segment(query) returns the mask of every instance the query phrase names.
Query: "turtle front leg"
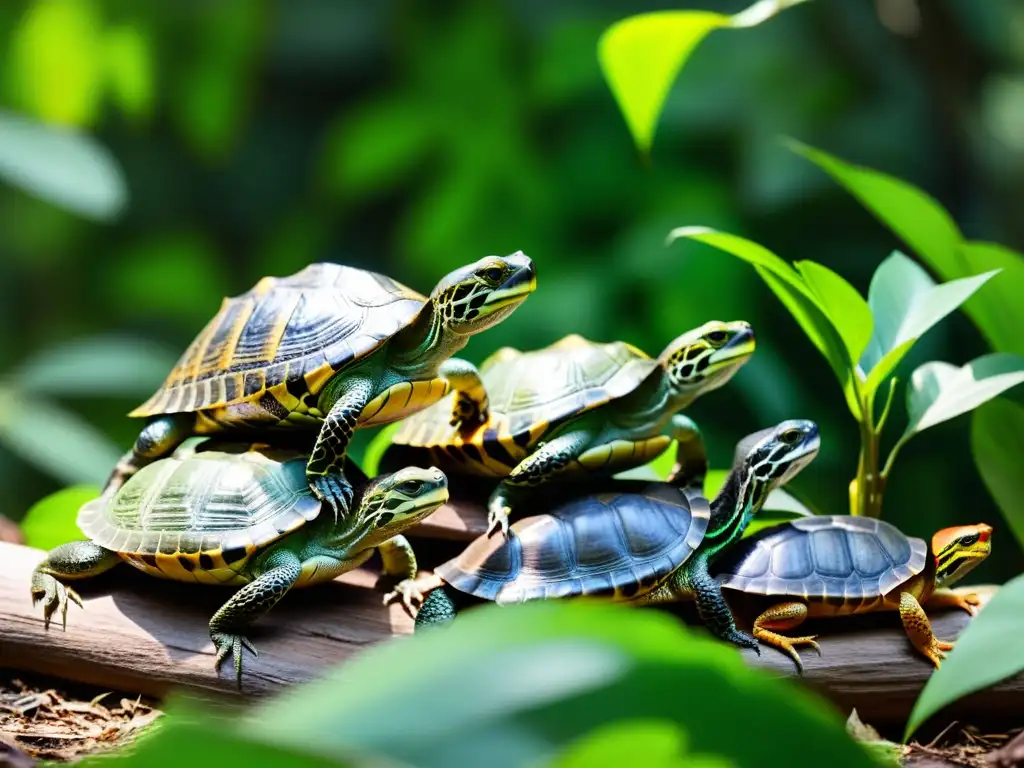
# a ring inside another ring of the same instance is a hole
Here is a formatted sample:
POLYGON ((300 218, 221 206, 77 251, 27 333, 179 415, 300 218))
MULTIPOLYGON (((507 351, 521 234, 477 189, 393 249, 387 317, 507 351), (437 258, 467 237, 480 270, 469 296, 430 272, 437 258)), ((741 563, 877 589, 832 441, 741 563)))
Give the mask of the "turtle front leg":
POLYGON ((945 653, 954 647, 954 643, 942 641, 935 637, 929 620, 924 610, 914 595, 908 592, 902 592, 900 598, 899 610, 904 628, 911 642, 918 651, 932 662, 936 669, 940 667, 941 660, 945 658, 945 653))
POLYGON ((118 555, 90 541, 76 541, 59 546, 49 552, 47 556, 33 571, 30 587, 33 605, 43 602, 44 626, 48 630, 51 617, 59 609, 61 613, 63 627, 66 632, 66 620, 69 600, 82 607, 81 599, 74 590, 62 583, 62 581, 90 578, 109 570, 122 561, 118 555))
POLYGON ((237 684, 241 690, 242 650, 244 646, 257 657, 257 651, 244 633, 252 623, 271 609, 297 581, 301 573, 302 567, 299 556, 290 550, 278 549, 270 552, 259 564, 260 575, 233 595, 214 615, 209 622, 210 635, 216 649, 215 669, 219 672, 221 664, 230 653, 233 658, 237 684))
POLYGON ((794 629, 802 624, 808 616, 808 610, 806 604, 796 601, 789 601, 773 605, 758 616, 753 625, 753 636, 759 640, 782 650, 794 660, 799 672, 803 674, 802 660, 795 646, 807 645, 815 649, 820 657, 821 650, 814 636, 789 637, 778 633, 794 629))
POLYGON ((181 443, 194 434, 195 418, 194 413, 175 413, 158 417, 149 421, 140 433, 132 449, 121 458, 108 478, 103 489, 103 495, 113 493, 141 468, 173 452, 181 443))
POLYGON ((708 459, 701 431, 690 418, 677 413, 671 420, 669 430, 670 435, 677 443, 676 462, 666 481, 675 485, 688 493, 702 494, 708 467, 708 459))
POLYGON ((508 536, 509 513, 512 511, 510 503, 523 490, 539 485, 552 479, 562 473, 583 453, 591 438, 590 433, 583 431, 565 433, 541 445, 535 451, 520 462, 507 477, 503 479, 491 494, 488 504, 488 536, 498 526, 502 531, 503 535, 508 536))
POLYGON ((332 508, 336 521, 348 513, 354 496, 353 487, 343 473, 344 456, 364 407, 373 399, 374 391, 372 382, 367 378, 354 378, 350 377, 331 387, 341 390, 341 394, 331 405, 317 438, 306 468, 307 479, 315 495, 332 508))
POLYGON ((381 590, 390 589, 383 599, 386 605, 399 598, 411 617, 415 616, 414 601, 420 604, 423 600, 423 595, 416 582, 417 570, 418 570, 416 557, 410 542, 402 535, 397 535, 382 543, 378 548, 383 564, 383 572, 377 583, 376 588, 381 590))
POLYGON ((489 401, 484 384, 477 368, 471 362, 458 358, 449 358, 439 368, 439 375, 448 380, 455 392, 455 396, 450 424, 467 430, 472 429, 487 421, 489 414, 489 401))

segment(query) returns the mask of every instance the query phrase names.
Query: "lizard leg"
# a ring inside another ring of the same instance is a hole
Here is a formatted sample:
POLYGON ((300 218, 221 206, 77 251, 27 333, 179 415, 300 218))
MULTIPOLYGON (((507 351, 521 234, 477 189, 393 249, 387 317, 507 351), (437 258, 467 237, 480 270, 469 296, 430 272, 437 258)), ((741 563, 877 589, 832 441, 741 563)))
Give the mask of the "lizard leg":
POLYGON ((368 378, 351 377, 335 386, 343 387, 342 394, 331 406, 318 435, 306 468, 306 476, 315 495, 330 506, 337 521, 348 514, 354 495, 354 488, 343 472, 345 454, 363 408, 372 400, 374 395, 372 383, 368 378))
POLYGON ((574 431, 555 437, 542 445, 518 464, 507 477, 502 480, 491 494, 488 504, 488 536, 498 525, 506 537, 508 534, 508 516, 511 511, 511 502, 518 492, 551 480, 566 470, 583 452, 591 438, 590 432, 582 431, 574 431))
POLYGON ((976 615, 983 603, 981 597, 975 593, 958 593, 949 589, 941 588, 934 591, 932 595, 926 600, 924 605, 929 608, 938 608, 953 607, 962 609, 972 616, 976 615))
POLYGON ((417 570, 417 560, 411 545, 404 535, 397 535, 381 543, 378 548, 383 564, 383 572, 377 583, 377 589, 391 589, 383 598, 386 605, 398 597, 411 616, 415 616, 414 602, 422 602, 424 597, 416 582, 417 570))
POLYGON ((260 575, 237 592, 214 614, 209 623, 210 635, 216 649, 215 669, 219 670, 222 663, 229 653, 233 658, 237 684, 241 690, 242 650, 244 646, 257 656, 256 649, 245 635, 245 631, 252 623, 271 609, 297 581, 301 573, 301 561, 295 553, 286 549, 277 549, 270 552, 260 564, 260 575))
POLYGON ((158 459, 171 454, 182 442, 194 434, 195 418, 194 413, 175 413, 152 418, 141 431, 132 449, 121 458, 108 478, 103 489, 104 495, 115 491, 140 469, 158 459))
POLYGON ((796 601, 780 602, 766 610, 755 620, 753 627, 753 636, 763 642, 776 647, 785 652, 792 658, 801 674, 803 673, 803 665, 795 646, 807 645, 813 648, 821 655, 820 647, 813 636, 788 637, 777 632, 794 629, 803 623, 809 613, 806 604, 796 601))
POLYGON ((458 603, 454 595, 456 591, 447 585, 443 585, 427 593, 417 613, 414 626, 414 632, 418 632, 425 628, 450 624, 455 618, 459 610, 458 603))
POLYGON ((89 578, 101 574, 123 561, 118 555, 90 541, 77 541, 61 545, 49 552, 47 556, 33 571, 30 588, 33 604, 43 601, 44 625, 47 630, 52 616, 59 609, 65 631, 69 600, 82 607, 81 599, 73 589, 65 585, 63 581, 89 578))
POLYGON ((939 640, 935 637, 927 615, 916 598, 910 592, 902 592, 900 598, 899 610, 905 631, 915 648, 933 663, 936 668, 940 667, 941 659, 945 658, 945 651, 949 651, 954 647, 953 643, 939 640))
POLYGON ((702 494, 706 475, 708 470, 708 459, 701 431, 691 419, 680 414, 672 416, 669 430, 672 438, 677 442, 676 462, 666 481, 683 489, 688 493, 702 494))
POLYGON ((477 368, 472 363, 460 358, 450 358, 439 367, 439 375, 448 380, 455 392, 454 404, 450 424, 465 429, 471 429, 487 421, 489 414, 489 401, 484 384, 477 368))

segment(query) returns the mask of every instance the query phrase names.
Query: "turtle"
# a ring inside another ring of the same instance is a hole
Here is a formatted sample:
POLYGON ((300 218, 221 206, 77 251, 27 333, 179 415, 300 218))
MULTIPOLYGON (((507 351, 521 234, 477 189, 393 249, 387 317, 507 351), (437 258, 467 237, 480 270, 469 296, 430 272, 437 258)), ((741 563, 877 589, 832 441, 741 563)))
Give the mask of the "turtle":
POLYGON ((954 644, 936 639, 923 607, 959 607, 974 615, 981 601, 977 595, 956 593, 948 588, 989 555, 991 527, 985 524, 948 527, 933 534, 930 553, 924 540, 907 536, 887 521, 859 516, 821 516, 803 518, 764 528, 735 546, 714 563, 713 574, 724 590, 763 596, 769 605, 754 622, 752 635, 790 655, 801 672, 803 666, 796 646, 805 645, 821 652, 813 636, 789 637, 778 632, 797 628, 808 617, 834 616, 880 611, 899 611, 904 628, 913 646, 937 667, 954 644))
POLYGON ((536 289, 535 269, 532 260, 520 251, 505 257, 489 256, 447 274, 427 298, 383 274, 333 263, 315 263, 288 277, 265 277, 246 293, 223 300, 219 311, 186 350, 160 389, 128 416, 148 419, 131 451, 120 460, 104 487, 112 492, 141 467, 170 453, 191 435, 222 435, 228 438, 268 440, 266 432, 288 431, 317 432, 306 471, 313 492, 341 515, 352 498, 352 488, 339 469, 354 429, 393 422, 454 392, 450 419, 453 424, 473 425, 487 419, 487 397, 476 368, 468 361, 451 357, 467 344, 469 337, 502 321, 536 289))
POLYGON ((710 321, 675 338, 655 360, 627 341, 600 343, 572 333, 547 347, 525 353, 505 346, 481 364, 480 372, 490 403, 490 417, 473 430, 452 426, 447 415, 449 406, 444 401, 405 420, 392 440, 394 445, 412 448, 445 471, 502 478, 488 500, 488 531, 499 526, 506 536, 512 504, 529 490, 556 480, 611 475, 646 463, 677 441, 679 456, 676 469, 681 483, 700 490, 708 464, 699 428, 679 412, 701 395, 726 384, 756 349, 753 331, 746 321, 710 321))
MULTIPOLYGON (((321 512, 322 503, 311 491, 304 477, 308 453, 290 448, 206 440, 197 447, 183 446, 170 456, 145 466, 116 491, 88 502, 78 512, 78 525, 89 540, 70 542, 51 550, 31 575, 32 604, 42 601, 45 628, 58 609, 66 630, 68 600, 82 606, 80 598, 66 582, 96 576, 124 562, 152 576, 184 582, 242 587, 213 615, 208 627, 217 652, 215 666, 219 670, 228 653, 233 656, 237 681, 241 687, 242 647, 257 653, 245 633, 250 624, 273 607, 289 589, 328 581, 368 560, 376 548, 381 554, 384 573, 379 586, 395 583, 385 602, 400 598, 410 612, 419 595, 415 590, 416 562, 412 548, 401 532, 431 513, 448 499, 447 477, 437 468, 410 467, 369 480, 361 476, 350 516, 338 520, 321 512)), ((362 473, 350 462, 346 470, 362 473)))
POLYGON ((744 438, 737 446, 737 457, 724 485, 712 502, 691 489, 664 482, 610 479, 563 499, 558 497, 540 513, 512 523, 510 539, 481 535, 456 557, 438 566, 428 581, 422 582, 421 593, 430 590, 416 615, 416 631, 449 623, 468 602, 490 601, 502 605, 549 598, 596 598, 645 605, 695 599, 700 619, 716 636, 739 646, 758 649, 757 639, 739 630, 715 580, 709 574, 709 561, 739 538, 772 490, 787 482, 812 461, 819 448, 818 427, 813 421, 789 420, 744 438))

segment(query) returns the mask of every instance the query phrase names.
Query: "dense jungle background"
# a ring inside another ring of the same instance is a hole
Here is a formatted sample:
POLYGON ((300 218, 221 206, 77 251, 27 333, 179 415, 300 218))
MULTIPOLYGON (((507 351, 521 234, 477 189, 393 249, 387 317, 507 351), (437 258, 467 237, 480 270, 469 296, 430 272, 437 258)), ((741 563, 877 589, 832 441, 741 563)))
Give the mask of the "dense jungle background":
MULTIPOLYGON (((286 275, 315 260, 338 261, 382 271, 426 293, 446 271, 482 256, 523 249, 537 264, 539 290, 508 321, 472 340, 465 356, 478 362, 501 345, 539 348, 573 331, 600 340, 625 339, 654 355, 677 334, 709 319, 747 319, 758 333, 758 352, 728 387, 701 400, 688 412, 704 427, 714 465, 727 465, 738 437, 788 417, 812 418, 821 425, 823 450, 794 488, 824 512, 847 513, 847 484, 856 472, 857 431, 827 365, 751 267, 697 243, 664 244, 673 226, 701 224, 745 235, 791 260, 809 257, 833 268, 865 293, 873 270, 900 243, 836 184, 778 141, 784 134, 910 181, 930 192, 954 215, 965 235, 1024 249, 1024 5, 1012 0, 866 0, 808 3, 744 33, 713 35, 699 47, 670 94, 650 159, 639 155, 599 69, 594 43, 607 25, 629 14, 676 5, 607 0, 444 2, 305 0, 130 3, 13 0, 0 5, 0 100, 4 108, 88 132, 109 149, 122 167, 129 198, 121 216, 104 221, 78 216, 4 183, 0 192, 0 512, 17 521, 36 499, 69 483, 100 483, 142 425, 123 415, 148 396, 225 296, 245 291, 263 275, 286 275)), ((885 499, 885 518, 922 538, 953 522, 987 521, 997 526, 994 553, 970 580, 1002 581, 1019 569, 1021 554, 971 462, 967 417, 960 418, 907 445, 885 499)), ((938 359, 961 364, 987 351, 975 328, 959 312, 927 334, 900 368, 902 379, 921 361, 938 359)), ((738 12, 746 1, 702 0, 707 10, 738 12)), ((359 432, 356 456, 373 435, 359 432)))

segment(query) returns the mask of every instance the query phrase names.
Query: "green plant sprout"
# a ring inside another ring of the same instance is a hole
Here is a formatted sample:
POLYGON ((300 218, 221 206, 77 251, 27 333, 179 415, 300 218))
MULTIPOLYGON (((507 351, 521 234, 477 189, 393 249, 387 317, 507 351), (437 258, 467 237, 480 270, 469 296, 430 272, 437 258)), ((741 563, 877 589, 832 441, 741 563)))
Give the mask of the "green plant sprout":
POLYGON ((996 274, 999 269, 938 284, 918 264, 896 250, 875 271, 866 300, 842 276, 809 259, 790 264, 762 246, 747 239, 702 227, 681 227, 669 233, 668 243, 684 238, 706 243, 750 263, 788 310, 829 363, 842 387, 847 405, 859 425, 861 441, 857 473, 849 488, 851 514, 880 517, 884 492, 896 456, 909 439, 925 429, 972 410, 1024 380, 1024 357, 1004 352, 982 356, 959 368, 937 360, 921 365, 911 374, 906 399, 909 424, 882 464, 880 453, 881 433, 890 415, 897 383, 892 373, 921 336, 960 306, 996 274), (888 381, 888 387, 879 414, 875 397, 888 381))

